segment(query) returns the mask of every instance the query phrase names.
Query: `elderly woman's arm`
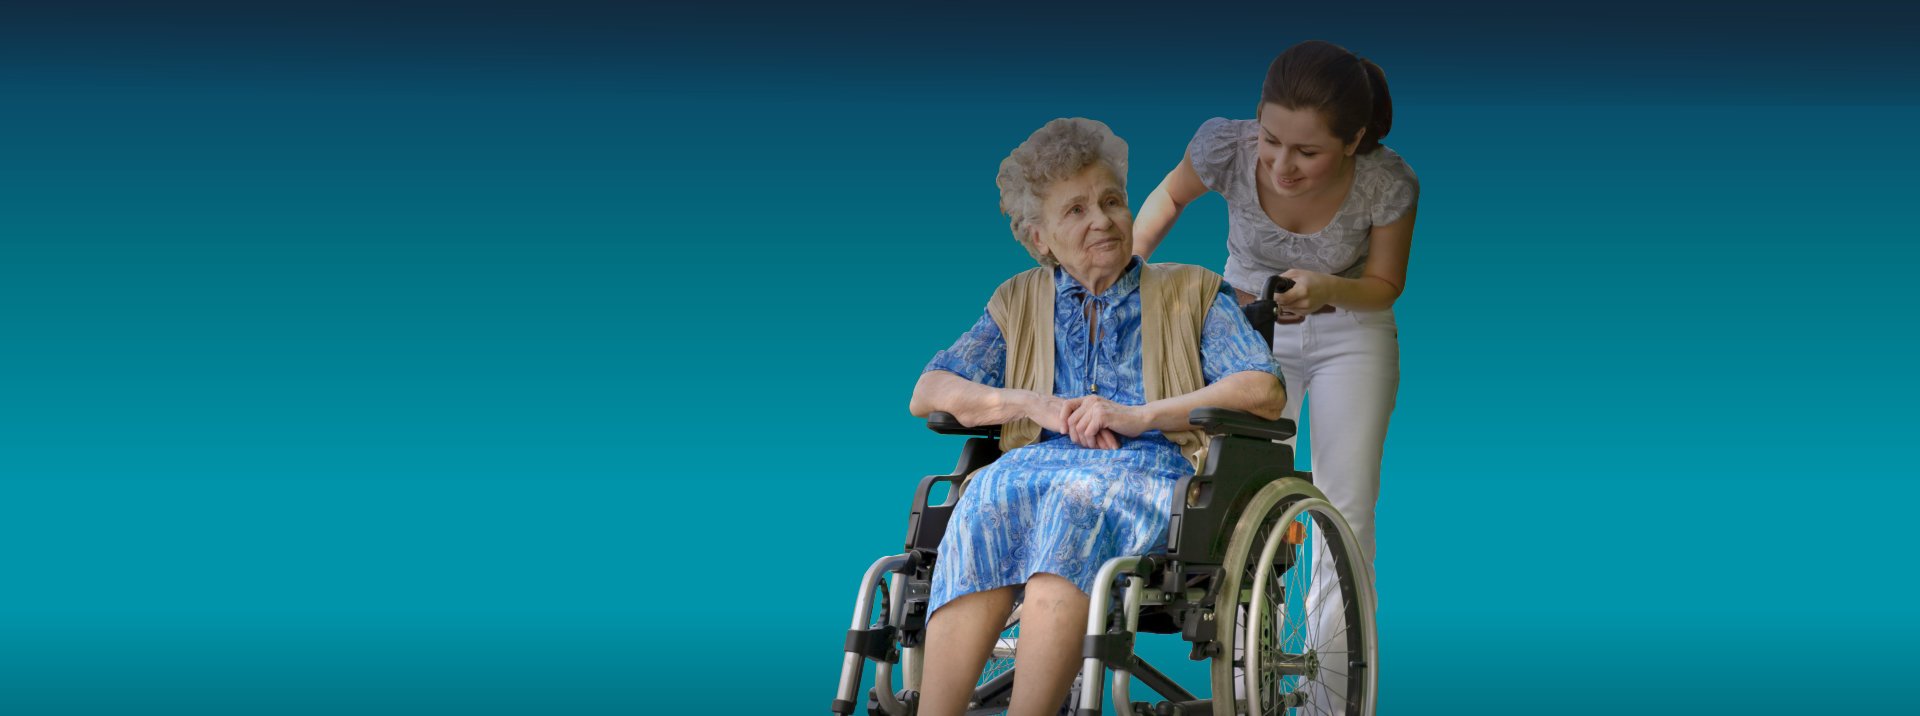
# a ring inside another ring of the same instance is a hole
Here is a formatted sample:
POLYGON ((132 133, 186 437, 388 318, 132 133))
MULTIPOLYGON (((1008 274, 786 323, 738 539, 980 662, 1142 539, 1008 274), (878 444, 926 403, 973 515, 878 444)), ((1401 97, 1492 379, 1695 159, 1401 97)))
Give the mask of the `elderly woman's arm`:
POLYGON ((1149 430, 1170 431, 1190 429, 1189 414, 1198 407, 1216 407, 1245 411, 1269 420, 1279 417, 1286 404, 1286 394, 1279 380, 1271 373, 1260 371, 1244 371, 1231 374, 1197 391, 1136 406, 1121 405, 1097 396, 1086 397, 1068 416, 1068 434, 1078 442, 1105 429, 1133 438, 1149 430))
POLYGON ((936 410, 951 413, 963 424, 968 426, 1004 424, 1018 418, 1031 418, 1048 430, 1065 433, 1065 417, 1073 403, 1054 396, 1043 396, 1033 391, 997 388, 971 381, 954 373, 942 370, 930 370, 923 373, 913 390, 909 408, 914 417, 925 417, 936 410))

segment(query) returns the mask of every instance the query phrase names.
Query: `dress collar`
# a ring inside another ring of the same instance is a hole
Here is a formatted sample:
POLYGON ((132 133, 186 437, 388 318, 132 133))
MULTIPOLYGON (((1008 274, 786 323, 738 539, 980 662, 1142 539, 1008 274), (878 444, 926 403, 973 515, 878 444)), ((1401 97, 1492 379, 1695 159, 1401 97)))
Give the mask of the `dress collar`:
MULTIPOLYGON (((1104 292, 1095 298, 1104 299, 1110 303, 1116 302, 1137 288, 1140 281, 1141 261, 1138 255, 1130 258, 1129 264, 1119 279, 1104 292)), ((1055 273, 1056 295, 1081 300, 1088 298, 1091 292, 1062 267, 1056 266, 1055 273)))

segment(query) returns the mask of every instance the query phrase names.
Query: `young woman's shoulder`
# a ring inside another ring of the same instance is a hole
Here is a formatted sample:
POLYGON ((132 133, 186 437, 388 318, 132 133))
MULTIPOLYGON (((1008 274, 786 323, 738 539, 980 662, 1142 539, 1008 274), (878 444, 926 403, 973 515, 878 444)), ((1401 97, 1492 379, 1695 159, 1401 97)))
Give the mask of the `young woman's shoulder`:
POLYGON ((1363 173, 1369 172, 1395 180, 1407 181, 1417 185, 1418 179, 1408 162, 1397 152, 1385 145, 1381 145, 1372 152, 1357 156, 1358 166, 1363 173))
POLYGON ((1257 125, 1254 120, 1236 120, 1217 117, 1208 120, 1199 127, 1186 149, 1196 173, 1207 188, 1225 195, 1232 191, 1230 181, 1241 173, 1239 169, 1252 146, 1253 133, 1257 125))
POLYGON ((1417 204, 1420 186, 1418 178, 1404 157, 1383 144, 1373 151, 1356 158, 1356 188, 1368 204, 1368 213, 1372 224, 1377 226, 1394 222, 1417 204))

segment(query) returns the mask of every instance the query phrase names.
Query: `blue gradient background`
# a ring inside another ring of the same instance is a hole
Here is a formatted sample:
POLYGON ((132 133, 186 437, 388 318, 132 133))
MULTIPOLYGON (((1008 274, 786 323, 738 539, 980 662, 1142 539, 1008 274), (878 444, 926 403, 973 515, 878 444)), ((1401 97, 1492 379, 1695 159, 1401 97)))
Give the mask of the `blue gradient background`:
MULTIPOLYGON (((1383 64, 1397 100, 1391 143, 1418 171, 1425 187, 1410 288, 1399 304, 1405 367, 1379 520, 1386 701, 1395 713, 1871 713, 1912 707, 1914 477, 1914 195, 1920 116, 1912 10, 1852 5, 1355 6, 1064 9, 454 3, 78 4, 0 12, 0 714, 572 714, 825 712, 856 579, 869 560, 897 546, 913 482, 949 466, 956 444, 924 432, 903 408, 917 369, 974 318, 992 285, 1030 262, 1007 237, 990 178, 1001 156, 1048 118, 1102 118, 1131 143, 1136 206, 1206 117, 1249 115, 1267 59, 1295 40, 1331 38, 1383 64)), ((1190 209, 1159 257, 1220 266, 1224 218, 1215 196, 1190 209)), ((1144 647, 1163 667, 1198 676, 1176 641, 1144 647)))

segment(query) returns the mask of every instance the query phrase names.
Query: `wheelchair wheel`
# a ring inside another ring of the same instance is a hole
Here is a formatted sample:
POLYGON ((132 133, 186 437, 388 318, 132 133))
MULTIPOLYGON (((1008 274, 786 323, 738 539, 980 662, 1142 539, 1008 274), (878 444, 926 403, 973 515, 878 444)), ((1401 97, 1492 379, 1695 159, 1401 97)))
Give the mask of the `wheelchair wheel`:
POLYGON ((1285 478, 1263 487, 1247 505, 1231 533, 1215 604, 1220 649, 1210 664, 1215 716, 1295 714, 1341 714, 1367 716, 1373 713, 1377 681, 1373 586, 1369 567, 1361 560, 1358 543, 1342 517, 1311 484, 1295 478, 1285 478))

